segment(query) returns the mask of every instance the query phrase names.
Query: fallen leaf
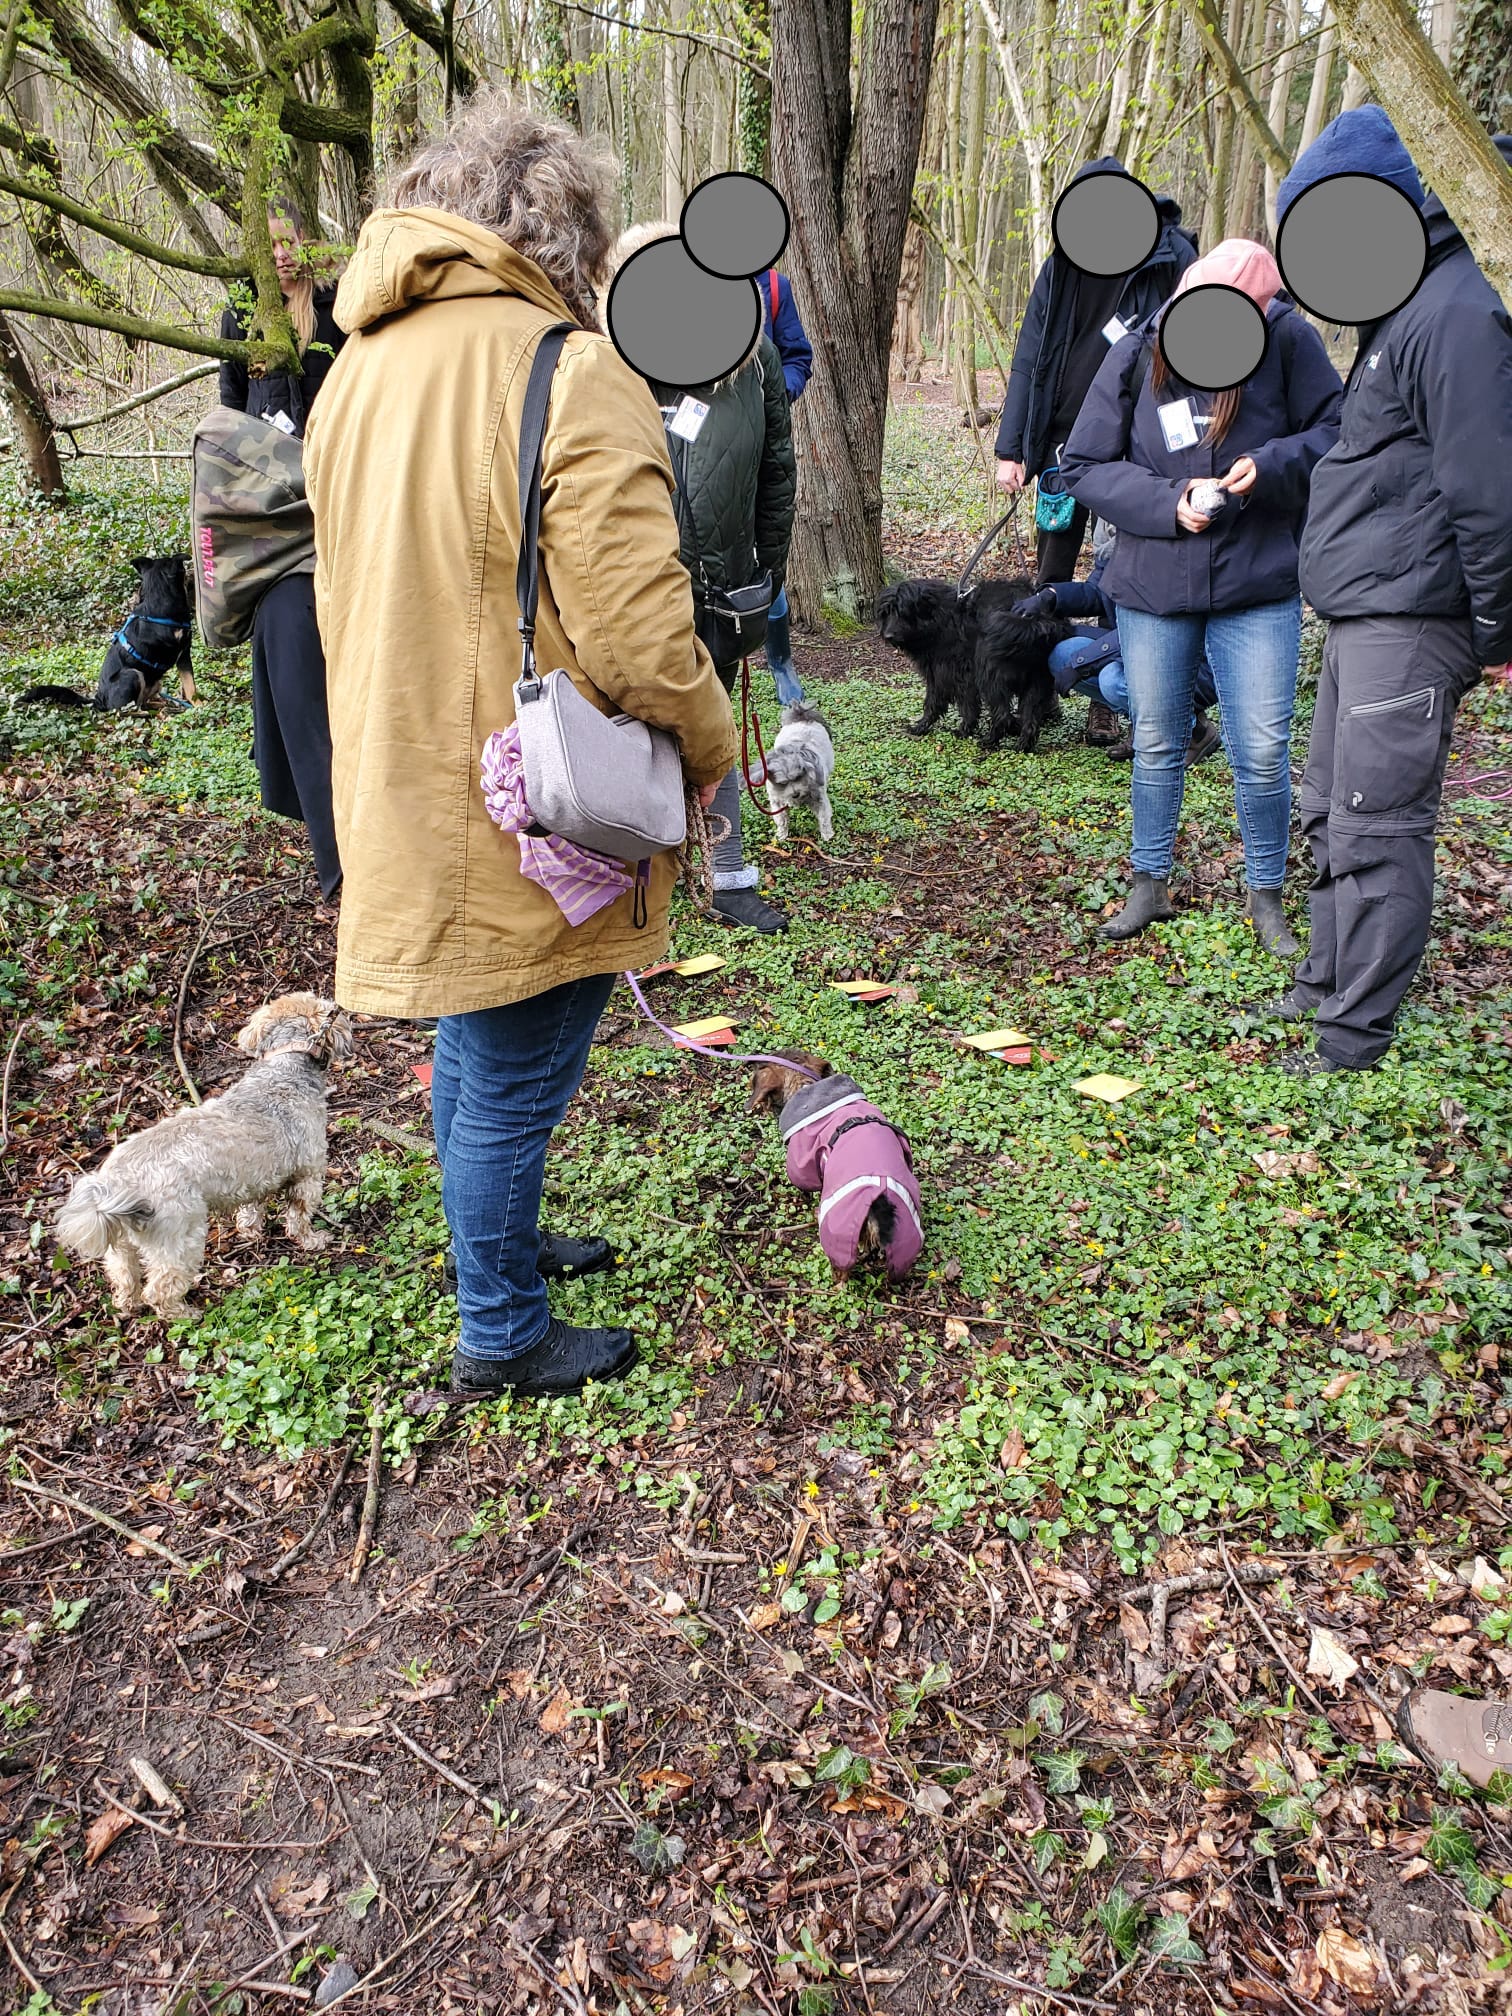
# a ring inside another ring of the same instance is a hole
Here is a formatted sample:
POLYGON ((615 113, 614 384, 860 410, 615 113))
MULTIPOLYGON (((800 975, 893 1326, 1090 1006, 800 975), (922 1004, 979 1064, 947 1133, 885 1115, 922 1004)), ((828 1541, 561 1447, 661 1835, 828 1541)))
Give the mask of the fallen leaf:
POLYGON ((915 1792, 914 1805, 918 1812, 936 1817, 942 1816, 952 1803, 947 1791, 935 1784, 921 1784, 915 1792))
POLYGON ((961 1319, 954 1317, 947 1317, 944 1324, 944 1337, 947 1345, 962 1346, 967 1345, 971 1342, 969 1326, 961 1319))
POLYGON ((782 1620, 783 1612, 779 1603, 770 1603, 759 1606, 750 1613, 749 1626, 754 1633, 768 1629, 782 1620))
POLYGON ((454 1676, 439 1676, 411 1689, 398 1689, 398 1699, 410 1704, 426 1702, 451 1695, 455 1692, 456 1681, 454 1676))
POLYGON ((1504 1578, 1486 1562, 1483 1557, 1477 1556, 1468 1567, 1461 1567, 1459 1572, 1462 1579, 1476 1596, 1486 1602, 1499 1601, 1505 1593, 1506 1585, 1504 1578))
POLYGON ((567 1727, 572 1698, 564 1683, 559 1683, 540 1716, 539 1725, 544 1733, 555 1735, 560 1733, 567 1727))
POLYGON ((648 1790, 655 1789, 664 1792, 674 1800, 682 1799, 693 1789, 695 1780, 689 1774, 669 1769, 655 1769, 639 1774, 639 1783, 648 1790))
POLYGON ((1318 1963, 1323 1972, 1349 1993, 1363 2000, 1376 2000, 1379 1995, 1377 1965, 1370 1952, 1359 1942, 1337 1925, 1327 1925, 1319 1934, 1315 1948, 1318 1963))
POLYGON ((1135 1606, 1126 1602, 1120 1602, 1118 1607, 1121 1631, 1125 1642, 1135 1654, 1142 1654, 1148 1652, 1151 1640, 1148 1622, 1135 1606))
POLYGON ((1011 1470, 1021 1466, 1026 1460, 1024 1439, 1016 1427, 1004 1441, 999 1452, 999 1465, 1005 1470, 1011 1470))
POLYGON ((1322 1388, 1321 1397, 1331 1401, 1339 1399, 1362 1375, 1358 1370, 1338 1374, 1322 1388))
POLYGON ((1429 1633, 1444 1637, 1460 1636, 1472 1630, 1471 1621, 1457 1614, 1434 1619, 1428 1626, 1429 1633))
POLYGON ((1314 1626, 1307 1665, 1307 1675, 1325 1680, 1340 1689, 1359 1671, 1359 1664, 1335 1635, 1323 1628, 1314 1626))
POLYGON ((122 1834, 136 1824, 136 1816, 115 1807, 110 1807, 89 1825, 85 1838, 85 1864, 92 1867, 122 1834))

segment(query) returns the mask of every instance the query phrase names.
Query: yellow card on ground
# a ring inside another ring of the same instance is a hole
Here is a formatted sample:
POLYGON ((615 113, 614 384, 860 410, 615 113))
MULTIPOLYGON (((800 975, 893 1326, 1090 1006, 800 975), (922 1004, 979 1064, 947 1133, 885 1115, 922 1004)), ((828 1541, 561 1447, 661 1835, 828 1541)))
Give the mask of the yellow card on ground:
POLYGON ((847 980, 828 983, 835 989, 851 996, 876 997, 896 993, 896 988, 886 983, 882 983, 871 980, 847 980))
POLYGON ((1006 1049, 1018 1049, 1031 1046, 1034 1038, 1013 1029, 1000 1029, 982 1034, 964 1037, 962 1041, 968 1046, 990 1053, 1006 1049))
POLYGON ((1074 1084, 1072 1089, 1083 1096, 1109 1103, 1116 1103, 1142 1088, 1140 1081, 1132 1081, 1112 1074, 1096 1074, 1074 1084))
POLYGON ((720 1032, 732 1030, 734 1025, 730 1018, 717 1016, 694 1021, 683 1025, 671 1025, 677 1034, 696 1039, 706 1038, 720 1032))
POLYGON ((710 953, 687 958, 680 961, 672 962, 670 969, 683 977, 694 977, 721 969, 727 962, 719 955, 710 953))

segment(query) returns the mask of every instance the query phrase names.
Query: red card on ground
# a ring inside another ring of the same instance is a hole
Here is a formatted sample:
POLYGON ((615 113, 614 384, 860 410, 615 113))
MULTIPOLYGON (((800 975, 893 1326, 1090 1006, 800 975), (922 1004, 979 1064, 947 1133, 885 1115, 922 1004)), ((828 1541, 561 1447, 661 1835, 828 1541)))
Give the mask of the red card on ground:
POLYGON ((1033 1051, 1031 1046, 1013 1046, 993 1053, 1001 1060, 1015 1066, 1027 1066, 1033 1062, 1033 1051))
POLYGON ((695 1039, 698 1047, 707 1048, 733 1047, 736 1041, 736 1033, 733 1029, 727 1028, 711 1032, 697 1039, 681 1038, 674 1038, 677 1047, 694 1047, 695 1039))
POLYGON ((429 1088, 432 1082, 433 1068, 432 1062, 411 1066, 412 1073, 423 1087, 429 1088))

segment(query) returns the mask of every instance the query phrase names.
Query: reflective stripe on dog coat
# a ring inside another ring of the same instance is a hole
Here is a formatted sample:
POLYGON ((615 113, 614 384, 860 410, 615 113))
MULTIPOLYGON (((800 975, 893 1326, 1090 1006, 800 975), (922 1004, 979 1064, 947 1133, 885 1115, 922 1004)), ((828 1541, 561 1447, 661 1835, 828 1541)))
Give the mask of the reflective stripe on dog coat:
POLYGON ((894 1280, 906 1274, 924 1247, 918 1188, 907 1142, 849 1078, 832 1075, 802 1088, 785 1105, 778 1124, 787 1148, 787 1172, 797 1188, 821 1193, 818 1221, 821 1246, 835 1267, 847 1272, 856 1265, 861 1231, 874 1204, 884 1198, 894 1206, 894 1230, 883 1257, 894 1280))

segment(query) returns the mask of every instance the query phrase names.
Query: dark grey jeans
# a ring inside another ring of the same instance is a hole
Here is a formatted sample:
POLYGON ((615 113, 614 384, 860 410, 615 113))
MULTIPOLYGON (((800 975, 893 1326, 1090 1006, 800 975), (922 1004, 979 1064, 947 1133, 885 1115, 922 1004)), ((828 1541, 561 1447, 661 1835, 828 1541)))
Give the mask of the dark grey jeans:
POLYGON ((1435 831, 1457 705, 1480 679, 1469 618, 1352 618, 1332 623, 1325 648, 1306 770, 1299 797, 1301 826, 1313 852, 1316 873, 1309 898, 1311 929, 1308 954, 1296 977, 1295 994, 1316 1008, 1316 1048, 1331 1062, 1353 1068, 1374 1064, 1390 1046, 1395 1017, 1428 944, 1433 904, 1435 831))

